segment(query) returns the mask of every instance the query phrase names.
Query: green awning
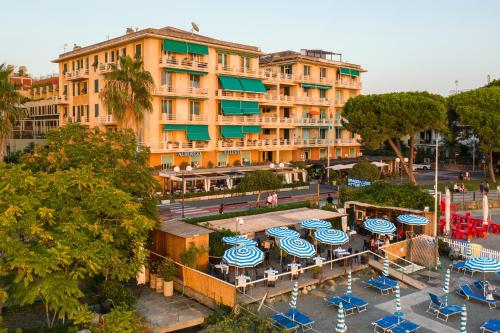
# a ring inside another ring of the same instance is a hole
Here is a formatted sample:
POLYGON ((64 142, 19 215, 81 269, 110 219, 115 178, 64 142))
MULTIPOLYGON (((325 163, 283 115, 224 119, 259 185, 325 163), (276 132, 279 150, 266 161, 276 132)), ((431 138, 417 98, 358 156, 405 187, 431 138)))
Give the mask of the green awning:
POLYGON ((163 41, 163 50, 166 51, 180 53, 184 54, 187 53, 187 44, 184 42, 173 40, 171 40, 167 39, 163 41))
POLYGON ((223 90, 240 91, 244 91, 239 79, 234 77, 224 76, 219 76, 219 80, 222 86, 223 90))
POLYGON ((351 76, 358 76, 360 75, 360 71, 358 70, 351 69, 351 76))
POLYGON ((180 73, 186 73, 194 75, 206 75, 209 73, 200 71, 187 70, 181 69, 169 68, 165 68, 165 71, 169 72, 180 73))
POLYGON ((186 125, 184 124, 167 124, 162 128, 166 131, 178 131, 176 130, 186 131, 186 125))
POLYGON ((242 126, 221 126, 221 133, 224 138, 240 138, 240 139, 244 138, 244 135, 242 131, 242 126))
POLYGON ((241 101, 241 108, 242 114, 247 115, 260 115, 259 104, 258 102, 246 101, 241 101))
POLYGON ((313 84, 301 83, 301 85, 303 88, 318 89, 325 90, 332 89, 332 86, 328 85, 321 85, 313 84))
POLYGON ((252 133, 256 133, 256 134, 260 133, 261 127, 259 126, 255 126, 255 125, 253 126, 242 126, 242 133, 245 134, 252 133))
POLYGON ((343 75, 358 76, 360 75, 360 71, 355 69, 344 68, 340 68, 340 74, 343 75))
POLYGON ((187 53, 199 54, 204 55, 208 55, 208 46, 204 45, 197 44, 191 43, 187 43, 187 53))
POLYGON ((245 78, 239 78, 239 82, 240 81, 243 88, 246 92, 262 93, 266 93, 267 91, 264 85, 261 80, 245 78))
POLYGON ((188 140, 209 141, 210 139, 208 128, 208 125, 186 125, 187 129, 187 134, 188 140))
POLYGON ((241 108, 240 101, 226 100, 222 100, 221 103, 221 107, 224 115, 242 115, 243 113, 241 108))

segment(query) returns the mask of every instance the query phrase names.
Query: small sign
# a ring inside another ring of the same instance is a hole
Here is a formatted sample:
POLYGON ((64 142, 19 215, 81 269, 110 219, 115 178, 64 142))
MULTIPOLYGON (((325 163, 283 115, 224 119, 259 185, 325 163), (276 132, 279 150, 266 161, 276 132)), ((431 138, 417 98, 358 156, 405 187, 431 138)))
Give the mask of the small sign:
POLYGON ((365 186, 369 186, 373 183, 371 181, 358 179, 356 178, 348 178, 348 186, 350 187, 354 187, 356 188, 365 186))
POLYGON ((237 150, 227 150, 222 152, 227 155, 232 155, 239 154, 241 153, 237 150))
POLYGON ((176 155, 181 156, 200 156, 201 154, 201 152, 180 152, 176 155))

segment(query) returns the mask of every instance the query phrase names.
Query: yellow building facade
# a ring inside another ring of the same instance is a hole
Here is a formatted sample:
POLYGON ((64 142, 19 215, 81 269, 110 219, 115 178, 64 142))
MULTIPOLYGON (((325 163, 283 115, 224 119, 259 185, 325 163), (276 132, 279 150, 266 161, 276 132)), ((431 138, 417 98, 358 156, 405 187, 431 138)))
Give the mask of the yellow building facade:
POLYGON ((356 157, 360 155, 358 137, 341 128, 341 111, 346 99, 361 92, 360 73, 364 71, 359 65, 349 64, 327 58, 328 52, 318 53, 288 51, 265 55, 258 47, 218 40, 170 27, 160 29, 130 30, 123 36, 85 47, 76 47, 71 51, 60 55, 55 61, 59 66, 59 97, 60 123, 77 122, 106 130, 114 130, 126 124, 137 131, 138 141, 151 149, 151 166, 163 169, 186 162, 198 167, 206 167, 271 162, 288 162, 294 160, 311 160, 328 158, 356 157), (123 55, 142 58, 145 70, 150 72, 155 82, 153 90, 153 112, 147 113, 138 125, 133 120, 119 121, 105 109, 98 95, 105 84, 105 74, 110 71, 112 62, 116 64, 123 55))

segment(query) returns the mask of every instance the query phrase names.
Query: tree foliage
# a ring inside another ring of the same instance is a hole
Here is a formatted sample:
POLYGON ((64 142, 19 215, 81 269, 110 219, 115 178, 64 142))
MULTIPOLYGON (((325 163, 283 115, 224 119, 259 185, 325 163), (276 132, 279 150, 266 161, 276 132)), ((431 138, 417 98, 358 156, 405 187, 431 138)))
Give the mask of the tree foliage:
POLYGON ((283 332, 282 330, 273 325, 269 318, 251 314, 246 309, 242 308, 239 314, 235 314, 227 311, 224 312, 220 311, 210 318, 207 319, 208 324, 206 328, 201 331, 204 333, 276 333, 283 332))
POLYGON ((266 170, 257 170, 251 173, 247 173, 240 183, 238 188, 243 192, 249 192, 258 191, 257 201, 260 201, 260 198, 262 191, 278 189, 281 185, 281 181, 276 174, 270 171, 266 170))
POLYGON ((100 333, 133 333, 146 332, 137 313, 133 310, 128 308, 122 307, 114 307, 110 313, 103 316, 102 322, 97 326, 93 332, 100 333))
MULTIPOLYGON (((400 148, 395 144, 395 139, 409 139, 410 153, 414 147, 414 137, 417 132, 431 129, 440 130, 445 130, 447 124, 445 102, 444 97, 424 92, 403 92, 394 93, 367 95, 361 95, 349 99, 344 108, 345 121, 344 126, 349 130, 360 134, 364 145, 372 149, 379 147, 384 141, 388 141, 391 147, 400 159, 404 159, 400 148)), ((409 165, 402 164, 411 182, 415 183, 412 166, 414 155, 409 153, 409 165)))
POLYGON ((99 275, 107 279, 122 281, 135 277, 146 257, 142 247, 155 223, 140 213, 140 204, 134 202, 129 194, 117 188, 103 175, 93 171, 90 166, 47 173, 25 170, 19 165, 0 165, 0 251, 2 255, 0 271, 6 272, 12 284, 8 287, 9 299, 24 304, 32 304, 39 298, 45 306, 47 323, 50 328, 57 318, 71 318, 77 323, 89 321, 90 317, 88 309, 80 300, 83 294, 79 287, 81 281, 99 275))
POLYGON ((367 159, 365 158, 360 161, 353 166, 353 168, 348 171, 348 175, 351 177, 365 180, 374 181, 380 179, 380 172, 378 168, 367 159))
POLYGON ((495 79, 485 86, 486 87, 500 87, 500 79, 495 79))
POLYGON ((500 86, 494 86, 487 88, 481 88, 465 92, 449 97, 448 102, 449 109, 458 114, 460 123, 471 126, 479 139, 479 147, 482 152, 486 154, 488 158, 489 172, 491 178, 495 183, 495 175, 493 167, 493 153, 500 151, 500 86))

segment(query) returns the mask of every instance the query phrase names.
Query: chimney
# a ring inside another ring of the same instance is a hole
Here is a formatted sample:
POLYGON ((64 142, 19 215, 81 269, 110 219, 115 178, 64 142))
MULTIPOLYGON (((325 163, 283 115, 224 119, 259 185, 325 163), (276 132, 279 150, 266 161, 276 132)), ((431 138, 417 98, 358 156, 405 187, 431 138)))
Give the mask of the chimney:
POLYGON ((80 46, 75 43, 73 47, 73 51, 81 49, 81 46, 80 46))
POLYGON ((131 27, 127 27, 126 30, 126 34, 130 34, 136 32, 133 30, 135 29, 131 27))

